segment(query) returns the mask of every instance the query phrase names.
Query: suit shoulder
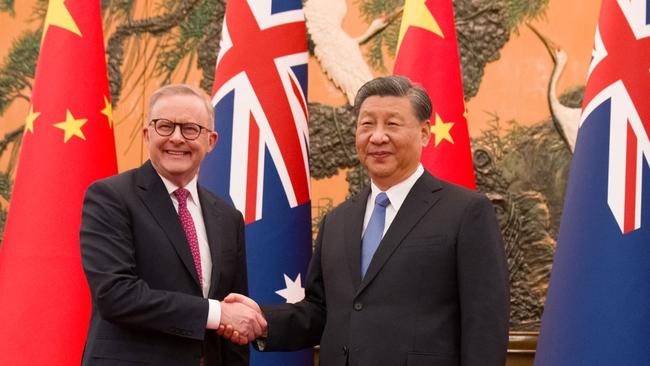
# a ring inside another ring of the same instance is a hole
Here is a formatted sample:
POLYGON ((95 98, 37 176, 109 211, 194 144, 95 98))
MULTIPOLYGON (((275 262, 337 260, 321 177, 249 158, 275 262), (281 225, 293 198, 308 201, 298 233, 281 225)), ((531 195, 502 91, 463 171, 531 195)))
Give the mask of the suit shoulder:
POLYGON ((466 197, 469 199, 477 199, 485 196, 483 193, 469 189, 465 187, 446 181, 440 180, 441 186, 451 194, 457 195, 460 197, 466 197))
POLYGON ((367 199, 369 192, 366 188, 360 192, 350 197, 335 207, 330 210, 327 214, 328 217, 335 217, 339 215, 343 215, 343 213, 349 208, 356 205, 363 204, 365 208, 365 203, 367 199))
POLYGON ((489 199, 484 193, 472 190, 467 188, 447 181, 441 180, 436 178, 438 181, 444 195, 457 204, 461 206, 476 205, 491 205, 491 201, 489 199))
POLYGON ((136 168, 127 171, 104 178, 96 180, 89 185, 89 189, 98 189, 99 187, 118 188, 133 185, 135 180, 135 175, 138 168, 136 168))

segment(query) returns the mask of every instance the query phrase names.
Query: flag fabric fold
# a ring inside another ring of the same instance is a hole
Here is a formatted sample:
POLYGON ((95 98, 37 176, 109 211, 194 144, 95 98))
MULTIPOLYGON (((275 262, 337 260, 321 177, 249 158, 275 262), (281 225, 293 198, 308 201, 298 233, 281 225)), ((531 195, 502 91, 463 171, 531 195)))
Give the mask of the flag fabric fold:
POLYGON ((465 113, 464 99, 459 56, 454 20, 453 5, 451 0, 406 0, 403 13, 393 74, 408 77, 411 81, 421 84, 427 91, 432 101, 433 109, 431 120, 431 142, 423 149, 421 161, 424 167, 439 178, 473 189, 476 187, 475 183, 468 128, 465 113))
POLYGON ((583 112, 568 184, 558 241, 535 361, 536 366, 589 365, 650 365, 650 349, 647 344, 650 326, 650 287, 647 280, 650 269, 650 142, 647 135, 650 130, 650 105, 647 101, 650 89, 650 0, 603 0, 595 40, 583 104, 583 112))
MULTIPOLYGON (((220 137, 215 149, 203 162, 199 179, 202 184, 231 203, 242 212, 246 224, 249 294, 256 301, 262 304, 296 302, 304 297, 303 281, 311 254, 311 228, 308 153, 309 141, 307 119, 307 46, 304 16, 300 0, 275 0, 251 1, 235 0, 227 3, 213 89, 213 103, 215 107, 215 127, 220 137)), ((291 353, 251 353, 252 365, 309 365, 313 363, 313 352, 308 350, 291 353)))
POLYGON ((79 246, 79 230, 82 202, 86 187, 93 181, 116 173, 117 167, 113 131, 112 112, 108 87, 100 6, 100 1, 76 0, 50 0, 46 17, 29 112, 27 118, 0 256, 0 365, 80 365, 90 312, 90 295, 82 270, 79 246))

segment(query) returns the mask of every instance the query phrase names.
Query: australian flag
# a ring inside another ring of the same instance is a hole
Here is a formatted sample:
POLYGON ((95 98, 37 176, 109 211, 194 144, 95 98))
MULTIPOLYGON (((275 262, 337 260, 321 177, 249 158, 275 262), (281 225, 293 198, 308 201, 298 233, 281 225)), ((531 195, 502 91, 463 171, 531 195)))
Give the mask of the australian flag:
MULTIPOLYGON (((202 184, 230 202, 243 213, 246 225, 249 290, 250 296, 259 303, 264 304, 300 301, 304 296, 303 282, 311 253, 311 217, 308 156, 307 81, 307 63, 308 59, 305 23, 301 0, 231 0, 227 3, 212 95, 219 141, 215 149, 202 164, 200 180, 202 184)), ((252 353, 252 365, 312 365, 314 352, 308 350, 294 353, 252 353)))
POLYGON ((595 44, 584 98, 583 111, 569 182, 535 363, 540 366, 585 365, 650 365, 650 142, 648 136, 650 129, 650 0, 603 0, 595 38, 595 44))

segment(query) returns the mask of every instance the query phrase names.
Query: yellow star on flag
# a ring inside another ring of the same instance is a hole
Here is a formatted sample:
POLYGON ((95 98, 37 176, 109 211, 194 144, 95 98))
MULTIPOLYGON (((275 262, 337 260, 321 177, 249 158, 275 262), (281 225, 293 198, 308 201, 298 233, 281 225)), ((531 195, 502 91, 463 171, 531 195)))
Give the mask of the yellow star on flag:
POLYGON ((30 105, 30 110, 28 115, 25 120, 25 131, 29 131, 34 134, 34 121, 39 117, 41 113, 39 112, 34 112, 33 109, 33 105, 30 105))
POLYGON ((61 129, 65 131, 64 139, 64 143, 67 143, 73 136, 77 136, 83 140, 86 140, 81 128, 87 121, 87 119, 75 119, 71 112, 68 110, 66 110, 66 121, 54 124, 55 127, 61 129))
POLYGON ((112 106, 110 102, 106 96, 104 96, 104 101, 105 105, 104 109, 101 110, 101 114, 105 115, 107 118, 109 123, 109 127, 113 129, 113 121, 112 106))
POLYGON ((430 128, 431 133, 435 134, 435 146, 437 147, 442 140, 446 140, 453 144, 454 142, 452 137, 450 131, 454 124, 453 122, 444 122, 436 112, 435 116, 435 120, 434 124, 430 128))
POLYGON ((425 4, 426 0, 406 0, 404 7, 398 41, 397 46, 397 50, 398 52, 405 34, 409 27, 418 27, 431 32, 443 38, 445 37, 439 25, 425 4))
POLYGON ((42 39, 44 39, 50 26, 57 26, 63 29, 65 29, 81 37, 82 35, 74 19, 67 8, 64 3, 65 0, 50 0, 46 17, 45 19, 44 28, 42 39))

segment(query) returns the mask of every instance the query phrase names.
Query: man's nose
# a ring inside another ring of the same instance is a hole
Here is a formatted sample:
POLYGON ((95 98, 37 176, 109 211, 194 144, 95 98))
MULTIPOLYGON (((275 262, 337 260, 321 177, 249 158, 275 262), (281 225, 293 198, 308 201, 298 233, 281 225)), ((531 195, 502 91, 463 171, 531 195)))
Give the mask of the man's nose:
POLYGON ((382 126, 377 126, 372 132, 370 138, 370 142, 377 144, 380 144, 385 142, 388 141, 388 137, 385 130, 382 126))
POLYGON ((182 128, 180 124, 175 124, 174 127, 174 129, 172 133, 169 137, 170 140, 177 142, 184 141, 184 138, 182 134, 181 129, 182 128))

